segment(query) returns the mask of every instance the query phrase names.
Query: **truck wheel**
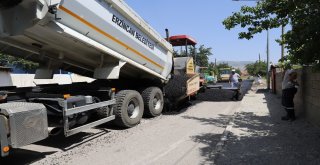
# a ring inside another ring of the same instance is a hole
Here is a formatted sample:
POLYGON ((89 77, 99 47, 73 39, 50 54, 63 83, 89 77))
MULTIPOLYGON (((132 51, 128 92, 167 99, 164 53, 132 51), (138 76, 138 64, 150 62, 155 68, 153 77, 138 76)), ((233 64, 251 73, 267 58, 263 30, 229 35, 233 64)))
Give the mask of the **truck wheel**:
POLYGON ((143 100, 141 96, 137 91, 129 90, 125 90, 118 92, 116 95, 116 104, 114 108, 114 114, 116 117, 114 121, 116 125, 121 127, 130 128, 138 124, 139 124, 143 114, 144 108, 143 100))
POLYGON ((97 109, 96 113, 97 111, 97 116, 100 118, 104 118, 109 117, 111 112, 111 108, 107 106, 106 107, 102 107, 98 109, 97 109))
POLYGON ((142 95, 144 103, 144 108, 145 110, 144 115, 147 117, 152 117, 159 116, 162 112, 164 104, 164 100, 162 91, 157 87, 150 87, 143 90, 142 95))
MULTIPOLYGON (((101 107, 96 110, 97 117, 101 118, 105 118, 111 116, 112 114, 112 107, 107 106, 105 107, 101 107)), ((101 101, 99 98, 95 97, 94 99, 94 103, 102 102, 101 101)))

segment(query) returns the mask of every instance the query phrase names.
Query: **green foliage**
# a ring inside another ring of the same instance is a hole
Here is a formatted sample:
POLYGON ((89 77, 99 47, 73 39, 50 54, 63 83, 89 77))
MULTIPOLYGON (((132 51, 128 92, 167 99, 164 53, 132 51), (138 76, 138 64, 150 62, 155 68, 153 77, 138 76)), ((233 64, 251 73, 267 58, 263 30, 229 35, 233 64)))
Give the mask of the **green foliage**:
POLYGON ((207 48, 203 45, 199 45, 201 46, 198 49, 197 54, 195 60, 196 58, 196 64, 197 66, 206 67, 209 65, 209 56, 213 55, 212 54, 212 48, 207 48))
POLYGON ((11 65, 17 67, 18 67, 24 70, 31 70, 36 69, 39 65, 36 63, 20 58, 15 57, 8 55, 0 54, 0 65, 7 66, 11 65))
POLYGON ((246 69, 250 75, 255 76, 259 74, 259 75, 264 76, 265 76, 267 71, 266 72, 267 67, 267 63, 263 61, 264 62, 259 61, 261 62, 258 61, 257 62, 249 64, 246 65, 246 69))
POLYGON ((218 63, 216 67, 219 71, 219 69, 226 68, 230 68, 231 70, 232 66, 231 66, 227 63, 220 63, 219 65, 218 63))
POLYGON ((241 75, 241 71, 238 67, 236 70, 235 68, 235 72, 239 74, 240 75, 241 75))
POLYGON ((213 62, 210 62, 208 66, 208 68, 206 72, 208 75, 213 75, 211 74, 217 75, 218 73, 218 69, 215 67, 213 62))
POLYGON ((9 62, 9 56, 1 54, 0 55, 0 66, 6 66, 9 62))
MULTIPOLYGON (((200 47, 195 49, 195 48, 190 46, 188 51, 188 55, 191 55, 196 62, 196 65, 202 67, 208 67, 209 63, 209 56, 213 55, 212 54, 212 48, 207 48, 203 45, 200 45, 200 47), (196 51, 197 53, 194 52, 196 51), (195 55, 196 53, 196 57, 195 55)), ((184 50, 180 51, 174 50, 173 54, 175 58, 176 57, 186 57, 186 51, 184 50)))
MULTIPOLYGON (((187 54, 185 50, 177 51, 179 50, 174 50, 173 52, 173 56, 176 57, 187 57, 187 54)), ((191 52, 188 52, 188 56, 190 53, 191 52)))
POLYGON ((260 33, 264 30, 281 27, 283 25, 290 25, 293 27, 288 32, 284 34, 284 41, 280 41, 280 45, 282 42, 288 50, 289 58, 293 63, 306 64, 314 64, 316 60, 320 60, 320 49, 318 48, 320 44, 320 12, 319 8, 320 4, 320 0, 310 0, 306 1, 298 0, 265 0, 257 2, 257 5, 252 7, 247 6, 243 6, 240 11, 235 13, 223 21, 224 26, 229 30, 237 26, 248 29, 247 31, 239 33, 239 38, 244 39, 251 39, 255 34, 260 33))
POLYGON ((174 57, 178 57, 180 54, 177 50, 173 50, 173 55, 174 57))

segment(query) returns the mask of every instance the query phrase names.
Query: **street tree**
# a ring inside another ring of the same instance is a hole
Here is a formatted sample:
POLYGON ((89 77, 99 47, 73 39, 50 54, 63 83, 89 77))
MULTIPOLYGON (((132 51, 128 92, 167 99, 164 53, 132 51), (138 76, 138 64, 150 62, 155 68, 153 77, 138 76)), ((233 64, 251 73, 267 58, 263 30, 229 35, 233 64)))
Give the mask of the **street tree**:
POLYGON ((288 25, 292 27, 284 35, 284 40, 278 42, 284 44, 288 50, 290 60, 294 63, 305 64, 311 64, 320 59, 320 49, 318 48, 320 44, 320 12, 319 8, 320 4, 320 0, 310 0, 306 1, 292 0, 266 0, 257 2, 256 6, 245 6, 241 7, 240 11, 234 13, 223 21, 225 28, 229 30, 239 26, 247 30, 239 33, 239 39, 251 39, 256 34, 266 30, 288 25))
POLYGON ((217 64, 216 68, 219 70, 219 69, 226 68, 232 68, 232 66, 231 66, 227 63, 224 62, 222 63, 217 64))
MULTIPOLYGON (((195 48, 190 46, 189 48, 188 46, 188 55, 193 57, 195 59, 196 63, 197 66, 206 67, 208 67, 209 63, 209 56, 213 55, 212 54, 212 48, 208 47, 208 48, 201 44, 199 48, 195 48)), ((173 53, 174 57, 186 57, 186 51, 184 50, 179 51, 175 50, 174 51, 173 53)))
POLYGON ((264 60, 263 62, 261 61, 255 61, 257 62, 248 64, 245 66, 248 73, 251 75, 255 76, 259 74, 261 76, 266 76, 266 70, 267 64, 264 60))
POLYGON ((212 54, 212 48, 208 47, 210 48, 206 48, 204 45, 200 45, 200 47, 198 49, 196 59, 196 63, 198 66, 207 67, 208 67, 209 63, 209 56, 213 55, 212 54))
POLYGON ((218 74, 218 70, 215 66, 213 62, 210 62, 208 66, 207 73, 210 75, 212 75, 212 72, 215 76, 216 75, 218 74))

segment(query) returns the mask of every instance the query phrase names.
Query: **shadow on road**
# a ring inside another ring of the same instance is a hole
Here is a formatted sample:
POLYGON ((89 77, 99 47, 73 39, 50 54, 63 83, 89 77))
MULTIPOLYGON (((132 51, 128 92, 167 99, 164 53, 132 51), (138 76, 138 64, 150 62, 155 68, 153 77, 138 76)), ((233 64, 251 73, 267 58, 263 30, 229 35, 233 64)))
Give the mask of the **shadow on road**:
MULTIPOLYGON (((320 164, 320 129, 309 124, 303 119, 299 119, 293 122, 281 121, 281 116, 284 115, 284 111, 281 106, 280 101, 275 95, 271 94, 266 90, 256 90, 256 95, 251 93, 248 97, 257 97, 257 95, 263 95, 265 99, 261 100, 255 104, 267 104, 267 113, 260 113, 258 109, 246 112, 244 111, 240 112, 235 116, 233 130, 229 135, 224 149, 218 154, 215 153, 216 145, 219 141, 221 137, 221 134, 217 134, 207 133, 198 135, 191 137, 191 140, 206 145, 200 149, 201 156, 205 158, 204 162, 199 162, 199 164, 254 164, 311 164, 320 164)), ((214 125, 220 127, 225 127, 231 116, 221 116, 217 118, 199 118, 191 116, 183 116, 183 118, 188 119, 197 120, 207 125, 214 125)), ((252 108, 249 104, 244 107, 247 108, 252 108)))
POLYGON ((204 125, 213 125, 219 127, 224 128, 230 120, 230 117, 231 119, 232 115, 224 115, 220 114, 219 117, 213 118, 201 118, 190 116, 182 116, 182 118, 186 119, 190 119, 199 121, 200 122, 204 125))
MULTIPOLYGON (((253 112, 242 112, 236 115, 234 123, 235 124, 233 129, 237 129, 230 135, 224 150, 219 155, 217 159, 213 160, 216 164, 320 164, 320 130, 301 119, 294 122, 281 121, 280 118, 284 114, 279 102, 281 102, 275 96, 263 90, 259 90, 258 93, 265 96, 265 100, 268 108, 269 114, 261 114, 253 112)), ((264 103, 256 103, 260 105, 264 103)))
MULTIPOLYGON (((202 134, 190 137, 194 142, 199 143, 204 145, 205 146, 200 148, 200 152, 201 156, 205 158, 202 162, 199 162, 199 164, 214 164, 215 157, 216 155, 216 151, 215 151, 217 143, 219 142, 221 138, 221 134, 207 133, 203 133, 205 134, 202 134)), ((201 118, 190 116, 182 116, 182 118, 186 119, 195 120, 200 122, 205 125, 211 125, 216 127, 225 128, 229 121, 232 116, 233 115, 221 115, 220 113, 219 117, 213 118, 201 118)))
POLYGON ((192 136, 191 139, 195 142, 200 143, 205 145, 205 146, 200 148, 200 153, 202 157, 206 157, 205 158, 202 162, 199 162, 199 164, 214 164, 214 160, 216 155, 215 150, 217 144, 220 140, 221 136, 221 134, 205 133, 206 134, 195 135, 197 136, 192 136))
POLYGON ((7 156, 9 157, 0 158, 0 164, 9 165, 22 165, 29 164, 33 162, 44 158, 48 155, 55 153, 56 152, 37 152, 28 150, 20 149, 16 149, 12 151, 11 150, 11 155, 7 156))

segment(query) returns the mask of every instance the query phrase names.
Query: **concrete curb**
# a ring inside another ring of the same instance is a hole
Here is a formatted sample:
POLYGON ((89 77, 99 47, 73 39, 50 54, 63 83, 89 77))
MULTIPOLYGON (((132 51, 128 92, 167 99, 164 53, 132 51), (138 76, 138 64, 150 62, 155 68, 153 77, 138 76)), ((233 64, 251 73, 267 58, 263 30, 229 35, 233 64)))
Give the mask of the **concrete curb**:
POLYGON ((235 118, 238 114, 240 108, 236 110, 234 114, 230 117, 229 121, 220 139, 220 140, 215 147, 214 152, 214 158, 213 162, 215 165, 215 162, 219 155, 223 150, 224 145, 225 146, 232 129, 234 125, 234 122, 235 118))
POLYGON ((232 116, 229 121, 228 124, 225 129, 221 137, 219 142, 217 144, 215 148, 215 152, 218 153, 222 151, 223 149, 223 147, 228 139, 228 137, 231 132, 232 128, 234 125, 234 119, 236 115, 237 117, 238 112, 236 111, 232 116))

